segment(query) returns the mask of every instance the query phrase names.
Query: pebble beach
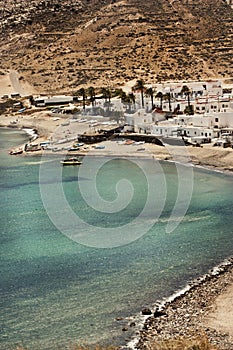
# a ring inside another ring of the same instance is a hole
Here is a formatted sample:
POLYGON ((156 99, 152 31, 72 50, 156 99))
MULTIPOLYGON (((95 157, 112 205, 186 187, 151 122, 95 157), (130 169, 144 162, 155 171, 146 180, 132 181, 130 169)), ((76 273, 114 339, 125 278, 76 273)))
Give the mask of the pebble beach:
POLYGON ((139 340, 136 347, 140 349, 150 349, 155 341, 160 341, 183 338, 187 339, 205 335, 213 346, 220 350, 231 350, 233 345, 233 307, 232 303, 233 293, 233 259, 231 258, 205 276, 192 282, 184 292, 173 296, 173 300, 165 302, 162 308, 156 308, 153 315, 148 317, 145 322, 143 328, 140 332, 139 340))

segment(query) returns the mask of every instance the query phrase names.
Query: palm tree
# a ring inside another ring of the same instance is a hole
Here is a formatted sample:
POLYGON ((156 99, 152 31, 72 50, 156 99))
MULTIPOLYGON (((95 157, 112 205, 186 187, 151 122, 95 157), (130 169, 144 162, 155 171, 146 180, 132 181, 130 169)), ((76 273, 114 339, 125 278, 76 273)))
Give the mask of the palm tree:
POLYGON ((172 111, 171 102, 171 93, 169 92, 167 93, 166 93, 164 97, 165 97, 166 100, 168 100, 169 108, 170 113, 172 111))
POLYGON ((134 93, 129 93, 128 95, 130 102, 132 102, 135 110, 135 97, 134 93))
POLYGON ((116 89, 115 92, 115 96, 119 96, 121 100, 121 102, 127 104, 130 110, 131 110, 131 104, 132 102, 135 106, 135 95, 132 93, 125 94, 127 93, 122 89, 120 88, 121 89, 116 89))
POLYGON ((83 109, 85 112, 85 108, 86 96, 86 92, 84 88, 80 88, 78 91, 78 95, 81 96, 82 96, 83 102, 83 109))
POLYGON ((90 97, 90 100, 92 104, 92 107, 94 107, 95 99, 95 91, 94 86, 93 88, 92 86, 88 88, 88 93, 90 97))
POLYGON ((145 92, 146 96, 150 97, 151 99, 151 108, 153 111, 154 107, 154 90, 151 86, 150 88, 147 88, 145 92))
POLYGON ((188 86, 186 85, 184 85, 181 90, 181 93, 185 95, 186 96, 187 96, 188 101, 188 105, 185 109, 185 112, 190 115, 193 115, 194 114, 194 110, 192 105, 190 103, 190 94, 191 92, 188 86))
POLYGON ((103 87, 101 89, 102 98, 106 99, 105 100, 106 103, 108 101, 110 105, 111 99, 111 93, 110 89, 105 89, 107 88, 103 87))
POLYGON ((122 91, 121 96, 120 94, 121 102, 125 103, 123 102, 128 103, 130 102, 129 99, 128 94, 127 96, 126 92, 122 91))
POLYGON ((126 98, 126 94, 123 90, 122 88, 118 88, 120 89, 116 89, 114 93, 114 95, 119 97, 120 98, 122 99, 120 100, 124 100, 126 98))
POLYGON ((184 85, 181 90, 181 93, 185 95, 186 97, 187 95, 188 101, 188 106, 190 109, 190 90, 188 86, 186 85, 184 85))
POLYGON ((139 91, 141 94, 141 98, 142 108, 144 108, 144 93, 145 89, 144 82, 143 80, 137 80, 137 82, 133 88, 133 91, 139 91))
POLYGON ((155 95, 157 96, 155 97, 160 99, 160 108, 162 111, 163 107, 162 109, 163 96, 163 93, 161 92, 159 92, 155 95))

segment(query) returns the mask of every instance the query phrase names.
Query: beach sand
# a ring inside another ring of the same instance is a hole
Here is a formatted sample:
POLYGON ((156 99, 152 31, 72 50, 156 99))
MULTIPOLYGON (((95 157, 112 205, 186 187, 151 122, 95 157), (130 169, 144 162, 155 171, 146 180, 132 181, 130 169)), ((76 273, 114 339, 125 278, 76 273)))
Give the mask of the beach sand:
MULTIPOLYGON (((153 157, 160 160, 172 160, 185 163, 190 163, 201 166, 209 167, 216 170, 232 172, 233 170, 233 149, 220 147, 215 147, 211 144, 203 144, 203 147, 195 147, 189 146, 185 147, 177 146, 169 146, 163 147, 153 144, 146 144, 138 146, 132 145, 128 145, 128 146, 116 144, 116 142, 109 142, 105 143, 105 149, 98 150, 97 154, 106 155, 122 155, 129 156, 129 155, 138 157, 145 156, 153 157), (145 149, 138 151, 138 149, 146 148, 145 149)), ((63 114, 55 115, 48 111, 44 110, 37 112, 38 111, 28 110, 32 114, 17 113, 10 115, 0 115, 0 126, 4 126, 21 128, 29 128, 36 129, 40 136, 37 142, 40 142, 49 139, 58 140, 66 137, 69 138, 75 137, 79 134, 90 131, 89 123, 71 123, 66 126, 62 126, 63 122, 70 119, 68 116, 63 114)))
POLYGON ((214 303, 211 305, 210 310, 207 314, 203 322, 208 327, 216 330, 224 334, 228 334, 231 340, 233 349, 233 285, 228 285, 225 291, 220 294, 216 299, 214 303))

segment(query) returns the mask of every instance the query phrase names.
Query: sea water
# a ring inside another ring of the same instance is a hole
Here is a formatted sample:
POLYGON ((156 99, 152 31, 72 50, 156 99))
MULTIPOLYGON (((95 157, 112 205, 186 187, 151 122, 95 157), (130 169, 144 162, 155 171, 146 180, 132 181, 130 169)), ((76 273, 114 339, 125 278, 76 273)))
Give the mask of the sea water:
MULTIPOLYGON (((9 147, 27 142, 25 134, 16 130, 0 129, 0 205, 1 211, 0 234, 1 266, 0 289, 0 349, 15 349, 19 344, 31 349, 52 349, 65 348, 72 344, 103 344, 124 345, 134 333, 134 327, 130 327, 128 332, 121 331, 130 318, 138 315, 143 307, 149 306, 183 288, 191 280, 203 274, 232 255, 233 243, 232 220, 233 189, 231 176, 195 168, 193 180, 187 179, 189 186, 193 185, 191 201, 179 225, 174 230, 168 230, 167 226, 177 199, 180 181, 175 163, 158 163, 154 174, 154 166, 146 159, 137 164, 131 159, 121 158, 105 159, 100 170, 96 172, 100 158, 90 157, 91 169, 81 174, 81 167, 61 167, 58 156, 44 158, 24 156, 9 156, 9 147), (143 212, 147 202, 148 188, 157 196, 154 207, 143 212), (74 228, 70 218, 78 218, 77 235, 71 236, 69 228, 74 228), (136 217, 135 232, 146 229, 140 236, 127 229, 136 217), (60 205, 59 188, 63 190, 66 206, 60 205), (103 199, 103 211, 98 206, 98 197, 103 199), (126 208, 116 202, 119 195, 126 208), (91 240, 98 228, 98 240, 91 240), (116 186, 123 177, 127 182, 116 186), (118 234, 123 239, 122 244, 117 239, 118 234), (112 209, 110 203, 115 201, 116 206, 112 209), (96 188, 92 187, 94 177, 96 188), (110 239, 106 239, 108 230, 110 239), (81 226, 84 221, 88 226, 81 226)), ((179 190, 188 191, 184 184, 179 190)))

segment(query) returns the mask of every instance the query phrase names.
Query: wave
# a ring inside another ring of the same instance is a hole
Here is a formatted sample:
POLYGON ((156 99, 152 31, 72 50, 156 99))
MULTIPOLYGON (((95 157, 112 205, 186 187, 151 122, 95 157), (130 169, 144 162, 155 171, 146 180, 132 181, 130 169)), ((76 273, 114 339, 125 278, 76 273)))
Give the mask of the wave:
POLYGON ((36 130, 35 129, 27 128, 23 128, 22 130, 28 134, 30 138, 30 141, 33 141, 38 138, 38 135, 36 130))
POLYGON ((37 161, 31 161, 23 162, 22 165, 40 165, 46 163, 55 162, 58 160, 54 159, 50 159, 52 160, 45 160, 41 161, 43 160, 37 161))
POLYGON ((181 217, 169 217, 159 218, 157 222, 166 223, 172 220, 174 221, 178 221, 178 222, 182 220, 184 222, 193 222, 208 219, 212 216, 210 214, 206 213, 206 214, 198 216, 194 216, 186 214, 185 216, 181 217))
POLYGON ((139 314, 128 318, 129 322, 135 321, 136 326, 135 330, 135 335, 122 349, 124 348, 136 350, 137 349, 137 345, 140 339, 140 335, 136 335, 136 333, 140 334, 139 333, 143 328, 146 323, 147 319, 148 319, 153 315, 155 311, 158 312, 163 312, 166 307, 174 302, 178 299, 185 295, 186 293, 190 293, 193 289, 197 288, 205 282, 209 280, 209 281, 216 276, 220 275, 227 271, 229 267, 233 266, 233 256, 225 259, 219 264, 212 268, 205 274, 201 276, 194 279, 186 284, 183 288, 176 291, 168 297, 157 301, 152 305, 151 309, 152 315, 145 315, 139 314))

